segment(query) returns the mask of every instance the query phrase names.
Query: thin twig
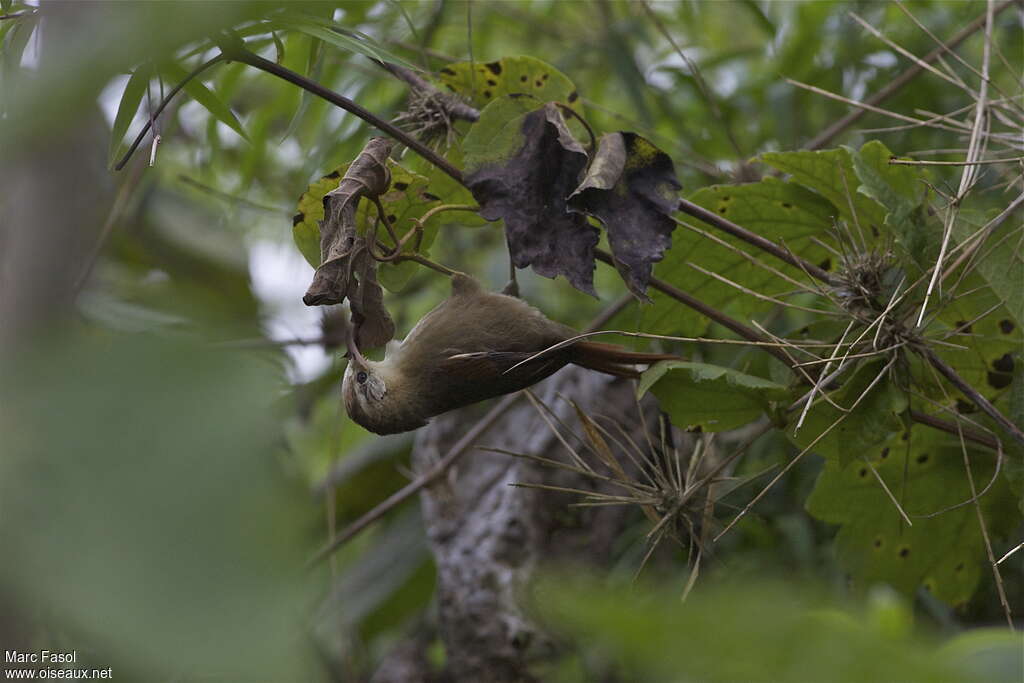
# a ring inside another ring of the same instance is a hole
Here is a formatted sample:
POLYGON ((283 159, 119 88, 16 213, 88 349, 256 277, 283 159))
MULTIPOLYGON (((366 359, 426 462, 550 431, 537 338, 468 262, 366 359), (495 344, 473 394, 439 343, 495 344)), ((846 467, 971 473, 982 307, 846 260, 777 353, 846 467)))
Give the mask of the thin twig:
POLYGON ((996 159, 965 161, 932 161, 891 158, 888 163, 892 165, 931 166, 971 166, 1007 163, 1017 163, 1024 162, 1024 157, 1015 157, 1013 158, 996 159))
POLYGON ((413 150, 436 167, 458 182, 463 183, 463 173, 426 145, 391 123, 377 116, 351 100, 299 74, 244 49, 234 48, 225 54, 225 58, 241 62, 277 76, 310 92, 355 115, 413 150))
POLYGON ((118 171, 122 170, 150 130, 153 124, 175 96, 179 92, 192 80, 216 64, 226 59, 223 54, 218 54, 197 67, 164 96, 128 149, 114 168, 118 171))

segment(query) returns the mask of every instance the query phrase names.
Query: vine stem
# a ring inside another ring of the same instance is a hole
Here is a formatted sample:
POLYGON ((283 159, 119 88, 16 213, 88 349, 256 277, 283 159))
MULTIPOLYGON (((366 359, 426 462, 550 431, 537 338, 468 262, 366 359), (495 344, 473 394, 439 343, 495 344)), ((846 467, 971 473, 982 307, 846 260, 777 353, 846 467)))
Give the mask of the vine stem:
MULTIPOLYGON (((766 338, 762 337, 758 332, 728 316, 672 285, 657 278, 652 277, 649 282, 650 286, 729 329, 747 340, 758 342, 769 342, 766 338)), ((762 346, 761 348, 777 358, 787 366, 792 368, 793 362, 782 350, 773 346, 762 346)), ((609 253, 600 249, 595 249, 595 255, 597 259, 607 264, 614 266, 614 257, 609 253)))

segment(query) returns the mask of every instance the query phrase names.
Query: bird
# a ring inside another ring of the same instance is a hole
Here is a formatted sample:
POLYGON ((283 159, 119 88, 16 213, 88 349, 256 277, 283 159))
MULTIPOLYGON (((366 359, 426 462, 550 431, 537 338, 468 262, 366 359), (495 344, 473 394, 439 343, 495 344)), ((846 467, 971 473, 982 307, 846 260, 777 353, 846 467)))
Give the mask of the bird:
POLYGON ((457 271, 451 277, 451 294, 418 322, 402 342, 389 342, 383 361, 367 360, 350 341, 349 360, 342 382, 343 400, 348 417, 369 431, 382 435, 411 431, 425 425, 431 417, 487 399, 521 390, 541 381, 570 363, 619 377, 635 378, 640 375, 635 365, 681 359, 675 355, 634 352, 616 345, 577 340, 578 333, 572 328, 552 320, 520 298, 486 290, 475 278, 457 271), (554 349, 550 348, 568 340, 575 340, 554 349))

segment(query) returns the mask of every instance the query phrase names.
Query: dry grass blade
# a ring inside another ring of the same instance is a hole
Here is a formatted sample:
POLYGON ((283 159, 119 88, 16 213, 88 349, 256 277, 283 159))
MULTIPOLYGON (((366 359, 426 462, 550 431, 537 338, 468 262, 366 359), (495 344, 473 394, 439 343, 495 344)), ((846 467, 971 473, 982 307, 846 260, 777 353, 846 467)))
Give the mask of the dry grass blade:
MULTIPOLYGON (((710 240, 740 256, 755 266, 763 269, 775 276, 795 286, 799 291, 816 293, 820 294, 823 290, 817 286, 813 279, 810 287, 796 280, 779 270, 768 265, 749 252, 733 244, 710 232, 683 220, 670 216, 669 218, 678 225, 682 226, 700 235, 704 238, 710 240)), ((813 236, 811 240, 818 241, 813 236)), ((831 250, 831 246, 826 248, 831 250)), ((820 245, 825 246, 819 242, 820 245)))
POLYGON ((836 311, 816 309, 786 302, 770 296, 759 293, 735 282, 719 274, 704 268, 692 262, 687 262, 687 265, 704 274, 727 285, 732 287, 743 293, 761 300, 781 306, 812 313, 820 315, 844 317, 843 313, 836 311))
MULTIPOLYGON (((982 127, 987 123, 986 107, 992 33, 993 6, 991 0, 988 0, 982 70, 982 82, 976 102, 975 113, 968 150, 967 161, 977 161, 980 157, 982 149, 982 127)), ((920 326, 924 318, 930 297, 939 281, 952 232, 953 223, 956 219, 959 204, 976 177, 977 166, 969 165, 964 167, 956 197, 956 202, 947 210, 940 251, 922 304, 917 323, 920 326)))
POLYGON ((913 526, 912 521, 880 475, 867 457, 862 455, 862 458, 880 485, 887 496, 896 508, 901 517, 908 526, 913 526))
POLYGON ((585 463, 576 451, 565 439, 562 434, 551 420, 547 406, 543 405, 529 389, 522 391, 554 435, 567 451, 575 464, 579 467, 586 467, 585 463))
POLYGON ((847 104, 867 111, 910 123, 953 132, 961 132, 958 128, 931 122, 906 115, 845 97, 821 88, 787 78, 786 82, 809 91, 847 104))
POLYGON ((583 428, 585 437, 592 451, 609 470, 622 479, 626 479, 627 475, 616 459, 597 426, 575 401, 570 401, 583 428))
MULTIPOLYGON (((794 429, 794 433, 799 431, 813 402, 815 394, 820 388, 824 394, 823 388, 834 378, 828 375, 834 357, 828 359, 822 373, 823 378, 813 384, 812 389, 806 394, 806 401, 794 429)), ((856 320, 851 320, 836 346, 836 352, 840 348, 851 330, 856 323, 856 320)), ((845 360, 841 363, 836 375, 840 372, 845 364, 845 360)), ((800 401, 804 401, 805 399, 800 399, 800 401)))
POLYGON ((1016 546, 1003 555, 997 562, 996 564, 1000 564, 1006 560, 1024 547, 1024 542, 1016 546))
POLYGON ((879 31, 870 24, 855 13, 850 11, 849 16, 859 23, 866 30, 897 52, 912 61, 920 67, 956 86, 963 89, 969 94, 974 96, 974 92, 954 73, 947 74, 937 69, 893 41, 889 40, 879 31))

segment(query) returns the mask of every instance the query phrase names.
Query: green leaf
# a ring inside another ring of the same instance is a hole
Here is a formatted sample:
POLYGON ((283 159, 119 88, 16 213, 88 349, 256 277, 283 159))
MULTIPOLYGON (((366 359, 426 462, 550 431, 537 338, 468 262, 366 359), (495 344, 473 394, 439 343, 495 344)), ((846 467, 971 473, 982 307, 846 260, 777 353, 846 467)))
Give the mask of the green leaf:
POLYGON ((657 396, 663 410, 670 414, 673 424, 683 428, 699 427, 705 431, 717 432, 736 428, 755 420, 768 409, 771 402, 786 399, 790 391, 783 385, 721 366, 683 361, 661 361, 643 373, 638 389, 638 397, 650 390, 657 396))
POLYGON ((109 147, 108 162, 112 165, 117 157, 123 138, 136 114, 149 82, 150 70, 147 66, 141 66, 133 72, 127 83, 121 99, 112 129, 109 147))
MULTIPOLYGON (((20 17, 9 21, 10 25, 6 27, 6 31, 3 35, 3 42, 0 46, 0 77, 2 77, 2 98, 5 103, 13 101, 15 94, 15 81, 19 71, 24 51, 38 23, 38 17, 34 14, 20 17)), ((7 105, 3 104, 0 111, 6 109, 7 105)))
POLYGON ((323 196, 328 192, 338 187, 341 178, 347 169, 346 164, 325 175, 308 187, 298 200, 297 212, 293 217, 292 235, 297 247, 309 264, 315 268, 319 267, 321 262, 319 222, 324 218, 323 196))
MULTIPOLYGON (((771 272, 754 264, 736 251, 748 253, 761 262, 804 283, 808 277, 800 270, 782 263, 740 240, 692 219, 687 219, 711 235, 706 237, 682 226, 673 233, 673 245, 654 269, 657 276, 708 304, 743 319, 772 305, 747 294, 694 268, 691 263, 754 291, 770 296, 782 295, 793 290, 793 285, 771 272), (720 239, 733 248, 718 244, 713 238, 720 239)), ((698 190, 690 198, 693 202, 722 215, 732 221, 786 247, 806 259, 828 268, 833 265, 829 253, 811 241, 811 237, 825 234, 830 228, 834 208, 819 196, 795 184, 767 178, 760 182, 741 185, 716 185, 698 190)), ((685 332, 701 333, 708 321, 689 309, 683 309, 676 301, 656 292, 653 296, 655 305, 644 308, 641 329, 646 332, 666 334, 685 332)))
MULTIPOLYGON (((230 108, 213 92, 208 89, 197 77, 189 80, 184 88, 187 93, 217 119, 231 128, 241 136, 248 141, 249 137, 242 125, 230 108)), ((176 83, 184 81, 188 73, 176 63, 166 63, 161 69, 168 79, 176 83)))
POLYGON ((889 377, 884 377, 868 389, 879 374, 884 364, 880 362, 870 362, 856 369, 842 387, 828 393, 831 400, 848 412, 842 412, 816 394, 817 404, 811 408, 799 430, 794 436, 791 429, 787 431, 792 441, 801 449, 814 444, 811 450, 828 459, 837 460, 842 466, 903 430, 902 414, 908 405, 906 396, 889 377))
POLYGON ((420 67, 402 58, 386 49, 377 41, 369 36, 346 28, 329 19, 308 14, 299 13, 284 15, 275 20, 275 24, 287 29, 297 31, 318 39, 341 50, 365 56, 373 60, 397 64, 416 71, 421 71, 420 67))
POLYGON ((522 130, 523 122, 528 114, 537 110, 542 104, 539 100, 529 97, 502 97, 487 105, 481 112, 479 120, 472 125, 462 144, 464 171, 470 175, 486 165, 506 161, 522 148, 526 140, 522 130))
MULTIPOLYGON (((859 458, 845 465, 829 459, 806 505, 809 512, 820 520, 841 525, 836 541, 839 559, 864 586, 881 581, 909 594, 920 585, 940 599, 961 606, 971 597, 983 573, 986 555, 974 505, 965 505, 933 517, 924 517, 971 499, 971 488, 965 474, 963 453, 957 439, 931 429, 917 428, 906 434, 889 439, 885 444, 861 451, 871 464, 859 458), (873 467, 914 523, 909 528, 872 472, 873 467)), ((1000 477, 979 501, 988 531, 994 537, 1004 536, 1020 523, 1021 517, 1007 483, 1000 477)), ((967 449, 977 490, 981 491, 993 477, 995 458, 991 450, 967 449)))
MULTIPOLYGON (((390 189, 379 198, 400 239, 415 225, 416 221, 431 209, 441 204, 441 200, 429 192, 429 179, 411 171, 389 159, 387 165, 391 175, 390 189)), ((306 260, 316 269, 321 262, 319 222, 324 218, 323 198, 326 193, 336 188, 341 178, 349 168, 347 164, 334 170, 309 186, 298 201, 297 212, 293 218, 293 239, 306 260)), ((400 291, 419 267, 415 263, 405 262, 397 264, 381 263, 378 269, 378 277, 381 284, 391 291, 400 291)), ((430 218, 424 225, 421 239, 412 238, 403 247, 403 251, 427 254, 446 215, 442 213, 430 218)), ((359 202, 356 214, 358 232, 364 235, 377 216, 376 207, 366 200, 359 202)), ((378 226, 377 239, 389 247, 395 246, 383 226, 378 226)))
MULTIPOLYGON (((1005 628, 985 641, 988 651, 976 645, 969 653, 957 648, 937 651, 932 639, 913 635, 900 622, 912 619, 912 608, 897 596, 872 596, 868 609, 856 610, 819 597, 823 591, 801 579, 788 585, 765 580, 759 566, 758 575, 727 583, 700 580, 685 602, 680 602, 678 581, 668 586, 655 586, 643 580, 624 586, 611 585, 607 576, 592 578, 579 570, 540 577, 531 591, 533 608, 555 632, 582 650, 582 658, 614 671, 619 680, 667 683, 698 681, 709 683, 859 683, 879 681, 1010 683, 1018 680, 1020 638, 1005 628), (743 643, 744 656, 736 656, 737 643, 743 643), (974 654, 970 665, 963 660, 974 654)), ((603 679, 591 669, 570 681, 591 681, 603 679)), ((542 680, 564 680, 545 676, 542 680)))
POLYGON ((863 235, 868 236, 880 230, 885 218, 885 209, 871 198, 857 191, 860 182, 856 173, 850 153, 845 149, 809 151, 771 152, 760 155, 760 160, 791 176, 792 180, 816 192, 829 201, 834 207, 833 215, 839 215, 850 224, 852 230, 856 230, 855 225, 859 225, 863 235))
POLYGON ((274 397, 286 382, 274 365, 257 354, 220 351, 180 336, 107 333, 63 336, 22 355, 17 364, 4 363, 0 388, 5 420, 18 425, 0 445, 0 541, 14 562, 3 562, 0 579, 18 608, 44 610, 48 630, 62 631, 86 626, 104 660, 119 662, 113 670, 148 672, 141 678, 193 680, 214 669, 229 680, 314 680, 308 645, 295 636, 305 621, 297 607, 314 598, 304 561, 314 550, 314 536, 296 530, 313 528, 308 491, 286 473, 273 445, 282 437, 274 397), (225 661, 222 647, 239 655, 225 661), (61 559, 72 556, 90 560, 70 563, 61 559), (52 419, 53 410, 62 415, 59 426, 52 419), (224 636, 213 643, 210 631, 224 636), (245 486, 237 485, 244 470, 245 486))
POLYGON ((940 243, 940 234, 935 225, 928 225, 923 207, 927 187, 922 181, 922 173, 912 166, 892 165, 888 161, 895 156, 880 141, 867 142, 859 151, 844 147, 851 159, 859 182, 858 192, 874 200, 887 210, 884 222, 893 236, 896 244, 902 248, 901 261, 906 265, 913 263, 918 268, 909 270, 920 272, 932 266, 938 254, 940 243))
POLYGON ((580 107, 578 93, 572 81, 557 69, 544 61, 528 56, 504 57, 489 63, 474 63, 464 62, 452 63, 441 69, 439 78, 443 86, 466 99, 474 106, 481 109, 505 95, 528 95, 542 102, 560 102, 579 111, 580 107))
MULTIPOLYGON (((1003 303, 1018 327, 1024 326, 1024 275, 1024 254, 1021 249, 1016 248, 1017 240, 1012 234, 1014 220, 1008 218, 998 230, 986 237, 979 247, 973 260, 975 271, 984 280, 1003 303)), ((990 216, 970 211, 961 210, 952 227, 952 238, 958 244, 962 244, 983 229, 990 216)), ((1019 219, 1016 224, 1019 229, 1020 223, 1019 219)))

